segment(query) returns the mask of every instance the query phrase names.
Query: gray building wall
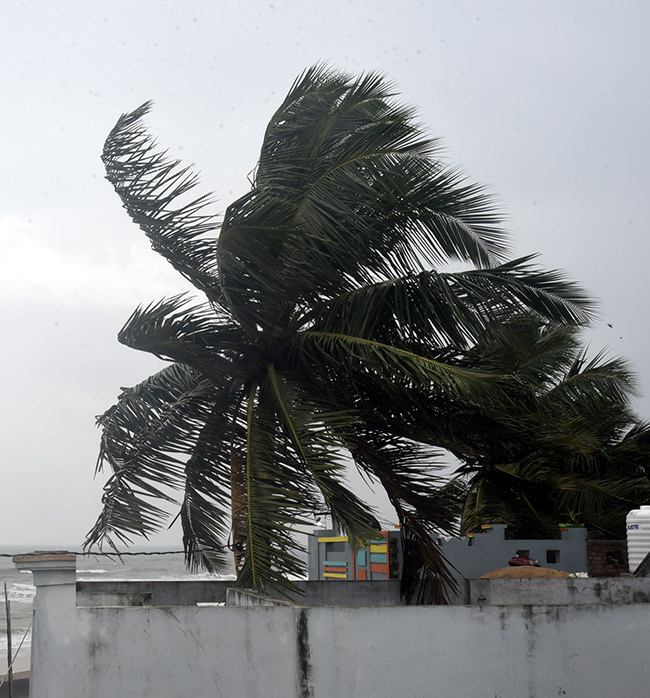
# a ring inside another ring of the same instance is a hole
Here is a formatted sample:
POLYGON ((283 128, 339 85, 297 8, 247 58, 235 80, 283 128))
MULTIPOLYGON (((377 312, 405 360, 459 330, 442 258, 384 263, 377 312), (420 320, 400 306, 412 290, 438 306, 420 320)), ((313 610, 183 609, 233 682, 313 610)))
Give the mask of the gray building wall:
POLYGON ((462 577, 472 579, 508 565, 508 561, 520 550, 528 551, 529 556, 538 560, 541 566, 573 573, 587 571, 588 566, 585 528, 569 528, 561 531, 561 538, 544 540, 522 539, 505 539, 506 524, 493 524, 488 528, 476 533, 472 537, 439 539, 439 543, 444 554, 462 577), (549 552, 554 554, 555 562, 549 561, 549 552))

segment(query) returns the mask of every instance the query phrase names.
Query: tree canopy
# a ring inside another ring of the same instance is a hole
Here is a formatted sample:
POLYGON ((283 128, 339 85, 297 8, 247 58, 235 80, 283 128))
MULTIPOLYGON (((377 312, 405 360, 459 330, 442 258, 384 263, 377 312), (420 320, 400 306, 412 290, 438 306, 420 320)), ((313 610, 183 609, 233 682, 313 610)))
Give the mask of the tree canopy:
POLYGON ((198 289, 201 300, 175 296, 135 310, 119 334, 119 341, 172 363, 134 387, 123 389, 116 404, 98 419, 102 432, 98 469, 110 468, 101 514, 86 544, 127 542, 133 534, 150 535, 168 520, 168 506, 177 502, 188 563, 218 570, 224 563, 227 540, 236 548, 239 585, 286 587, 302 569, 293 532, 323 503, 353 544, 372 536, 378 525, 375 512, 346 485, 347 458, 368 479, 384 487, 418 561, 413 577, 421 583, 419 598, 430 598, 433 585, 452 581, 432 534, 454 530, 458 498, 439 479, 434 423, 449 424, 447 438, 464 428, 450 423, 453 405, 512 405, 509 382, 489 366, 471 360, 471 351, 512 317, 528 311, 544 326, 584 324, 591 316, 591 304, 581 290, 560 273, 538 268, 531 257, 510 260, 499 214, 486 192, 443 161, 439 141, 426 137, 412 110, 396 101, 393 86, 376 73, 353 76, 320 65, 300 75, 267 126, 250 191, 227 207, 221 219, 211 214, 210 196, 196 194, 197 176, 159 150, 143 124, 149 103, 119 118, 102 151, 107 175, 132 220, 146 233, 154 249, 198 289), (464 263, 466 271, 445 271, 449 261, 464 263))
POLYGON ((607 537, 625 538, 625 514, 650 499, 650 425, 638 419, 630 407, 636 392, 634 376, 626 362, 601 352, 590 358, 579 342, 578 328, 570 326, 548 326, 530 314, 510 318, 493 337, 485 337, 471 350, 473 365, 511 377, 511 404, 485 404, 460 408, 468 427, 462 440, 457 437, 450 446, 462 463, 458 477, 468 484, 462 520, 463 531, 474 531, 483 523, 507 523, 511 534, 517 538, 559 536, 559 523, 583 524, 607 537))

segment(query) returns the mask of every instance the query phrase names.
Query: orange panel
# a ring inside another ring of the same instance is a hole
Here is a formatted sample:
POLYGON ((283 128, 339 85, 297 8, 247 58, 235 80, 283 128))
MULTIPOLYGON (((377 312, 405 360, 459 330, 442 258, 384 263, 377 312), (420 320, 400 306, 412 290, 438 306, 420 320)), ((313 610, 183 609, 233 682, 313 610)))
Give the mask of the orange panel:
POLYGON ((389 574, 389 568, 388 564, 384 564, 374 563, 370 565, 371 572, 377 572, 382 573, 389 574))
POLYGON ((367 580, 367 571, 364 569, 358 569, 357 574, 357 579, 360 580, 367 580))

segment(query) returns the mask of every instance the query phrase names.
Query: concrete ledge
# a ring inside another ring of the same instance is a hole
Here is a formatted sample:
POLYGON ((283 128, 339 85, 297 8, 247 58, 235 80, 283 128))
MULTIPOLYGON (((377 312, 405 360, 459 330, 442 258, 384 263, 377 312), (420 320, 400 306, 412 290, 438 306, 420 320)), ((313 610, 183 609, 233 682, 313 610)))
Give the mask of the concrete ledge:
POLYGON ((67 551, 36 551, 31 553, 14 557, 12 561, 17 569, 31 571, 33 576, 35 587, 74 584, 76 577, 76 555, 72 554, 67 551))
POLYGON ((67 551, 36 551, 36 552, 20 555, 12 558, 12 562, 24 569, 28 569, 30 565, 34 565, 41 569, 47 567, 56 568, 61 567, 65 568, 76 567, 76 555, 72 554, 67 551))
POLYGON ((575 605, 598 604, 650 604, 650 578, 639 578, 622 577, 616 578, 518 579, 469 579, 469 604, 476 605, 575 605))
MULTIPOLYGON (((235 581, 214 579, 197 581, 143 580, 125 581, 79 580, 76 584, 78 607, 93 607, 121 605, 126 606, 150 605, 155 607, 164 606, 191 606, 201 603, 219 604, 225 602, 227 591, 234 587, 235 581)), ((399 580, 365 581, 345 581, 296 581, 297 592, 284 596, 273 590, 267 590, 265 597, 302 606, 382 607, 402 605, 399 580)))
POLYGON ((244 589, 228 588, 226 595, 226 606, 244 607, 277 606, 295 606, 291 602, 275 599, 260 593, 254 590, 244 589))

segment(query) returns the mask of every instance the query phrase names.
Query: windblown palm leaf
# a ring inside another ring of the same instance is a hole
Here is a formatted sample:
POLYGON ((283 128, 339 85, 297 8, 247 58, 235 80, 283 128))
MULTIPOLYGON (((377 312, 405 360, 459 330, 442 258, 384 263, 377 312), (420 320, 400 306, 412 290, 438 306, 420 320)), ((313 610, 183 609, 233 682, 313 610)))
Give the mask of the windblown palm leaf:
POLYGON ((451 580, 431 534, 449 529, 457 508, 438 492, 434 466, 416 457, 420 405, 507 400, 501 378, 465 360, 478 338, 524 307, 551 322, 587 322, 590 304, 575 286, 558 275, 531 267, 530 258, 508 262, 504 233, 488 195, 440 161, 438 143, 424 136, 411 111, 394 101, 391 86, 375 73, 355 78, 317 65, 300 76, 268 125, 250 192, 228 206, 221 223, 205 211, 210 197, 195 194, 196 176, 158 150, 141 123, 149 104, 121 117, 107 139, 103 155, 107 176, 134 222, 142 228, 156 250, 205 295, 208 303, 193 305, 180 296, 135 311, 119 335, 120 342, 174 362, 167 372, 127 391, 100 421, 105 433, 100 459, 114 470, 106 487, 103 513, 88 538, 88 545, 141 532, 148 535, 165 516, 155 502, 183 491, 180 514, 189 562, 217 566, 228 537, 227 520, 232 522, 240 585, 284 587, 301 570, 292 533, 322 501, 352 541, 369 538, 377 525, 375 514, 345 485, 345 453, 365 474, 383 484, 428 575, 439 583, 451 580), (475 266, 475 270, 448 275, 439 267, 451 259, 475 266))
POLYGON ((473 439, 470 449, 458 442, 451 446, 461 462, 461 479, 468 483, 462 522, 463 530, 470 531, 487 522, 506 522, 514 535, 521 537, 558 536, 558 522, 569 521, 584 524, 608 536, 621 537, 624 533, 625 514, 632 508, 646 502, 650 494, 650 431, 647 424, 639 423, 629 406, 635 391, 634 379, 626 362, 620 359, 608 359, 602 352, 589 360, 579 344, 576 327, 543 327, 535 316, 521 316, 511 320, 501 333, 473 350, 484 357, 477 364, 513 376, 512 391, 516 396, 513 407, 484 405, 480 409, 484 427, 482 435, 473 439))

